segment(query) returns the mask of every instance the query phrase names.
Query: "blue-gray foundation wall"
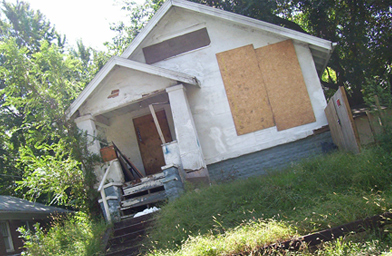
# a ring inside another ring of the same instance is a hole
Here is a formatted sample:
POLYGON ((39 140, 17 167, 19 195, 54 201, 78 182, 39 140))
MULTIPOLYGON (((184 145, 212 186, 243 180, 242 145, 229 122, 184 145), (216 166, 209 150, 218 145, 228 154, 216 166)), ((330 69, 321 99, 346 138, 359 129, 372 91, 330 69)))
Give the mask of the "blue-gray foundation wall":
POLYGON ((289 165, 294 162, 330 151, 334 148, 330 132, 329 131, 319 134, 310 136, 304 139, 281 145, 268 149, 215 163, 207 166, 208 168, 210 179, 213 182, 222 182, 237 179, 242 179, 257 175, 266 174, 267 169, 281 169, 289 165))

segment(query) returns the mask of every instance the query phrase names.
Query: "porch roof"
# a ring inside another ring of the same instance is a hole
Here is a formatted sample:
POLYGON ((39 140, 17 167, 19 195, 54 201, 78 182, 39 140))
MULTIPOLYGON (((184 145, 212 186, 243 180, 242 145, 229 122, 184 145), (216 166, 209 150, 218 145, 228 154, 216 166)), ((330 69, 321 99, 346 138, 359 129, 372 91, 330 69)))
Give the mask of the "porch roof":
POLYGON ((117 66, 118 66, 160 77, 168 79, 182 83, 197 86, 199 86, 199 82, 196 77, 190 76, 186 74, 142 63, 134 61, 120 57, 116 56, 111 58, 97 74, 94 78, 86 87, 77 98, 71 105, 68 110, 67 118, 70 118, 81 106, 89 97, 93 92, 97 90, 100 84, 111 71, 117 66))

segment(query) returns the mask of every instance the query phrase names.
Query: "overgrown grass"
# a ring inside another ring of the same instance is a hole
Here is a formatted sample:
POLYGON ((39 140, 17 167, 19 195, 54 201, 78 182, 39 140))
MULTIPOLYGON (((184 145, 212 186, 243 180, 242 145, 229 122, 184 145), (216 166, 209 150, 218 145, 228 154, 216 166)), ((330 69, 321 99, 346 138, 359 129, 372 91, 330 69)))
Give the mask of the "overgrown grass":
POLYGON ((365 149, 361 154, 336 153, 315 158, 292 166, 281 172, 272 171, 267 175, 220 185, 216 185, 197 191, 190 191, 175 201, 163 207, 157 218, 156 224, 149 234, 149 239, 146 244, 152 254, 163 255, 166 251, 170 255, 220 255, 252 249, 274 241, 292 236, 303 235, 314 231, 336 226, 359 219, 392 210, 392 153, 381 148, 365 149), (284 225, 287 229, 270 241, 257 235, 257 225, 270 225, 270 223, 284 225), (230 237, 242 234, 243 229, 256 231, 245 235, 246 239, 239 239, 231 242, 230 237))
POLYGON ((38 224, 30 231, 21 229, 25 242, 24 246, 26 250, 22 255, 41 256, 76 256, 94 256, 103 255, 103 249, 102 236, 108 225, 103 221, 94 221, 86 214, 79 212, 74 215, 67 217, 67 219, 62 219, 54 220, 47 233, 38 224))

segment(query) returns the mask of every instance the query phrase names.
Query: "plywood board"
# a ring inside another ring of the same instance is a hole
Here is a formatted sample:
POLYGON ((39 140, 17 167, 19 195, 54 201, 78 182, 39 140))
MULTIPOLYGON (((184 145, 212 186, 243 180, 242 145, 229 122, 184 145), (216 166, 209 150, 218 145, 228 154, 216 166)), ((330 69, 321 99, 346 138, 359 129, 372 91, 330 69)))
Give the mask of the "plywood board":
POLYGON ((279 131, 306 124, 311 123, 316 121, 310 99, 298 60, 292 40, 285 41, 259 48, 255 50, 263 80, 264 80, 277 128, 279 131))
POLYGON ((275 125, 270 105, 269 104, 268 97, 258 64, 253 45, 246 46, 223 52, 216 54, 221 74, 230 106, 236 129, 238 135, 244 134, 271 127, 275 125))
POLYGON ((343 87, 339 87, 339 89, 330 100, 325 111, 330 128, 332 137, 334 142, 338 147, 339 149, 344 150, 350 151, 354 153, 360 153, 360 143, 359 138, 352 115, 345 91, 343 87))
POLYGON ((145 58, 147 64, 151 64, 177 55, 186 52, 200 48, 209 45, 211 42, 206 28, 204 28, 199 30, 166 40, 160 43, 148 46, 142 49, 144 54, 145 58))
MULTIPOLYGON (((138 143, 146 175, 154 174, 162 171, 161 167, 165 165, 162 147, 161 145, 162 143, 154 122, 152 114, 144 116, 134 119, 133 121, 137 135, 138 143)), ((166 117, 164 110, 156 112, 156 113, 161 129, 166 141, 172 141, 171 135, 166 117)))

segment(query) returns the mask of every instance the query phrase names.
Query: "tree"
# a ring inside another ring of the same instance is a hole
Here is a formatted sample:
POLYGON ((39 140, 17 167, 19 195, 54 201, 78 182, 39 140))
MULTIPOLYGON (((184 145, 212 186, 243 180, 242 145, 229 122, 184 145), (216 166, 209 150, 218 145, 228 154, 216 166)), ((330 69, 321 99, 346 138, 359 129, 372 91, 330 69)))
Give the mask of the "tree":
POLYGON ((392 6, 390 1, 378 0, 379 1, 359 0, 355 1, 337 0, 323 0, 319 1, 299 0, 288 0, 281 6, 285 11, 285 17, 298 23, 308 32, 313 35, 338 43, 329 63, 330 68, 323 82, 324 87, 335 89, 339 86, 343 86, 349 91, 350 97, 350 101, 352 105, 363 103, 363 96, 364 88, 370 80, 376 80, 381 77, 386 79, 386 82, 391 82, 392 76, 390 70, 392 59, 392 51, 390 50, 392 46, 392 6))
POLYGON ((50 22, 46 20, 43 14, 39 11, 30 10, 30 4, 17 0, 16 4, 9 3, 3 0, 2 4, 3 4, 2 12, 6 19, 0 19, 0 39, 4 40, 8 38, 16 38, 17 45, 21 47, 27 47, 32 53, 40 49, 40 41, 44 39, 50 43, 56 43, 61 49, 65 44, 65 37, 61 36, 50 23, 50 22))
MULTIPOLYGON (((94 182, 93 178, 86 178, 91 174, 90 170, 91 156, 87 153, 85 139, 72 122, 67 120, 66 113, 68 107, 81 91, 97 70, 95 57, 100 53, 86 47, 79 41, 77 50, 71 49, 69 54, 65 46, 65 41, 54 29, 41 13, 31 10, 28 4, 19 1, 14 4, 3 2, 5 17, 1 18, 0 55, 0 80, 1 84, 0 95, 0 139, 2 143, 0 149, 0 193, 14 195, 40 201, 44 203, 70 206, 87 210, 90 202, 96 198, 88 196, 89 190, 94 182)), ((102 54, 103 58, 107 56, 102 54)))
POLYGON ((148 22, 156 12, 162 4, 163 4, 164 0, 146 0, 144 4, 138 6, 134 1, 123 0, 123 5, 121 9, 127 12, 127 16, 130 23, 129 24, 122 22, 117 23, 111 25, 111 30, 115 31, 118 34, 111 40, 113 41, 104 43, 112 55, 120 55, 148 22))

